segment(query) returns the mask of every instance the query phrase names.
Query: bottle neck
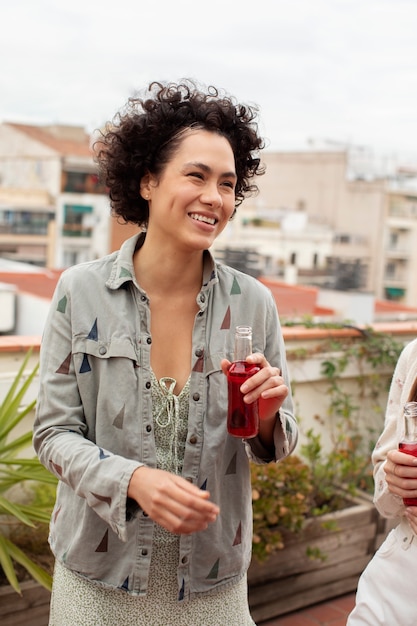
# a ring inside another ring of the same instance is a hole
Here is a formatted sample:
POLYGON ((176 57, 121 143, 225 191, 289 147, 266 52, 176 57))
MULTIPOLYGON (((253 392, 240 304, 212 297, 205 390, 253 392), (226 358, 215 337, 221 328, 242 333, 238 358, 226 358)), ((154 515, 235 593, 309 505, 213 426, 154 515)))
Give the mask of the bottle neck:
POLYGON ((408 402, 404 407, 404 419, 405 437, 405 441, 412 442, 417 441, 417 402, 408 402))
POLYGON ((250 327, 237 327, 235 336, 235 340, 234 361, 245 361, 247 357, 252 353, 252 333, 250 327))

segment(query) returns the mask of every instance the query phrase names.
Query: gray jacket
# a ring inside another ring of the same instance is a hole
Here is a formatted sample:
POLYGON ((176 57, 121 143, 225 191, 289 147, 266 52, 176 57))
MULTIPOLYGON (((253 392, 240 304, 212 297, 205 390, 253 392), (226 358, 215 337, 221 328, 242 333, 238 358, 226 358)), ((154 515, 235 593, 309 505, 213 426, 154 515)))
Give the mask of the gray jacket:
MULTIPOLYGON (((150 374, 150 313, 148 297, 136 282, 133 267, 133 253, 143 240, 136 235, 124 243, 120 251, 99 260, 74 266, 63 273, 57 286, 42 342, 40 388, 34 431, 34 447, 42 463, 59 478, 57 498, 51 521, 50 542, 54 555, 70 569, 100 584, 123 589, 133 595, 145 595, 152 550, 153 521, 127 496, 128 483, 134 470, 143 464, 156 467, 156 456, 153 429, 150 374)), ((281 368, 284 378, 288 381, 284 347, 275 303, 270 292, 258 280, 225 266, 216 264, 207 250, 205 254, 203 285, 197 299, 199 309, 193 329, 193 359, 191 367, 188 431, 182 475, 201 488, 207 488, 220 508, 219 518, 204 531, 181 537, 178 570, 179 600, 204 592, 214 592, 236 582, 245 574, 251 560, 252 516, 249 458, 261 464, 272 460, 257 437, 246 442, 228 435, 226 429, 227 381, 219 366, 222 358, 233 359, 234 329, 237 325, 252 325, 255 351, 264 353, 270 363, 281 368)), ((286 456, 295 448, 298 428, 293 417, 291 397, 287 397, 281 409, 275 432, 276 461, 286 456)))

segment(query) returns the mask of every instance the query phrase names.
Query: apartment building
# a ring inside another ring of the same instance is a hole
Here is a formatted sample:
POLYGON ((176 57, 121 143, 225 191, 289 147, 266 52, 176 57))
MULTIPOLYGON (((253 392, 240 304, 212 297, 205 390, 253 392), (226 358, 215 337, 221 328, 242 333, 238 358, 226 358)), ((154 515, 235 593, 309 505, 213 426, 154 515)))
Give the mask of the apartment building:
MULTIPOLYGON (((257 180, 261 194, 246 199, 231 222, 213 246, 214 254, 227 262, 242 257, 243 266, 251 258, 251 271, 296 284, 314 285, 325 289, 369 293, 380 299, 391 299, 413 307, 417 301, 417 287, 412 274, 417 262, 417 186, 411 187, 416 172, 376 173, 363 162, 354 162, 348 149, 329 150, 320 149, 300 152, 263 152, 266 174, 257 180)), ((90 146, 91 138, 83 128, 63 125, 35 126, 4 122, 0 127, 0 257, 60 269, 82 261, 94 259, 119 248, 122 241, 138 230, 134 225, 120 225, 110 215, 108 196, 98 180, 90 146)))
POLYGON ((4 122, 0 127, 0 257, 52 268, 64 268, 74 264, 102 256, 119 245, 135 228, 122 229, 110 215, 108 196, 105 189, 98 179, 90 145, 91 138, 82 127, 57 125, 37 126, 4 122))
POLYGON ((381 290, 387 299, 396 300, 415 306, 417 302, 417 284, 415 279, 417 266, 417 186, 413 188, 399 177, 391 186, 388 194, 387 211, 384 224, 384 261, 381 271, 381 290))
POLYGON ((266 174, 259 179, 260 195, 249 203, 264 222, 275 214, 278 218, 277 253, 281 255, 279 264, 296 268, 299 282, 314 281, 322 286, 344 289, 359 289, 373 292, 377 287, 378 265, 376 260, 381 246, 386 197, 384 180, 348 180, 348 154, 344 151, 304 151, 306 152, 271 153, 267 152, 262 156, 266 166, 266 174))
POLYGON ((249 199, 239 208, 235 219, 216 242, 220 254, 235 247, 243 246, 260 256, 259 264, 268 274, 301 284, 312 284, 328 289, 367 292, 378 298, 396 300, 414 307, 417 301, 417 288, 413 275, 417 260, 417 186, 414 192, 411 187, 412 173, 398 185, 399 172, 380 174, 352 161, 347 150, 328 151, 320 150, 299 152, 264 152, 263 159, 266 165, 266 174, 258 180, 260 195, 249 199))

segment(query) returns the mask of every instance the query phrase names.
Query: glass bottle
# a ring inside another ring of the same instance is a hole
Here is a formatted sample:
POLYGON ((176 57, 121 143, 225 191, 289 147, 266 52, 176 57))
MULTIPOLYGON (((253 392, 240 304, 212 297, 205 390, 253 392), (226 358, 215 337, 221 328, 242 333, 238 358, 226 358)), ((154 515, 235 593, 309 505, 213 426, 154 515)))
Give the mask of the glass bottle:
POLYGON ((259 424, 258 401, 248 404, 243 401, 244 394, 240 391, 242 384, 250 377, 260 370, 259 366, 252 364, 246 362, 246 358, 252 353, 252 328, 249 326, 237 326, 235 333, 235 341, 234 360, 231 365, 228 372, 228 404, 227 429, 230 435, 242 438, 251 438, 257 436, 259 429, 259 424))
MULTIPOLYGON (((399 444, 399 450, 410 455, 417 457, 417 402, 407 402, 404 407, 403 416, 404 423, 403 424, 404 434, 399 444)), ((417 506, 417 498, 403 498, 403 501, 406 506, 417 506)))

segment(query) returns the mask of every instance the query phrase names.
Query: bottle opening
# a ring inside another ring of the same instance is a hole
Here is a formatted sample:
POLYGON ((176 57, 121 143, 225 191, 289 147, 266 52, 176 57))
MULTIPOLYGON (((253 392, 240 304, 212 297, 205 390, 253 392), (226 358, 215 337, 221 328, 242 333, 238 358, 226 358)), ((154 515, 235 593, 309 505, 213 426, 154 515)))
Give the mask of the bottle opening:
POLYGON ((252 334, 252 328, 249 326, 237 326, 236 329, 236 333, 243 336, 248 336, 252 334))

